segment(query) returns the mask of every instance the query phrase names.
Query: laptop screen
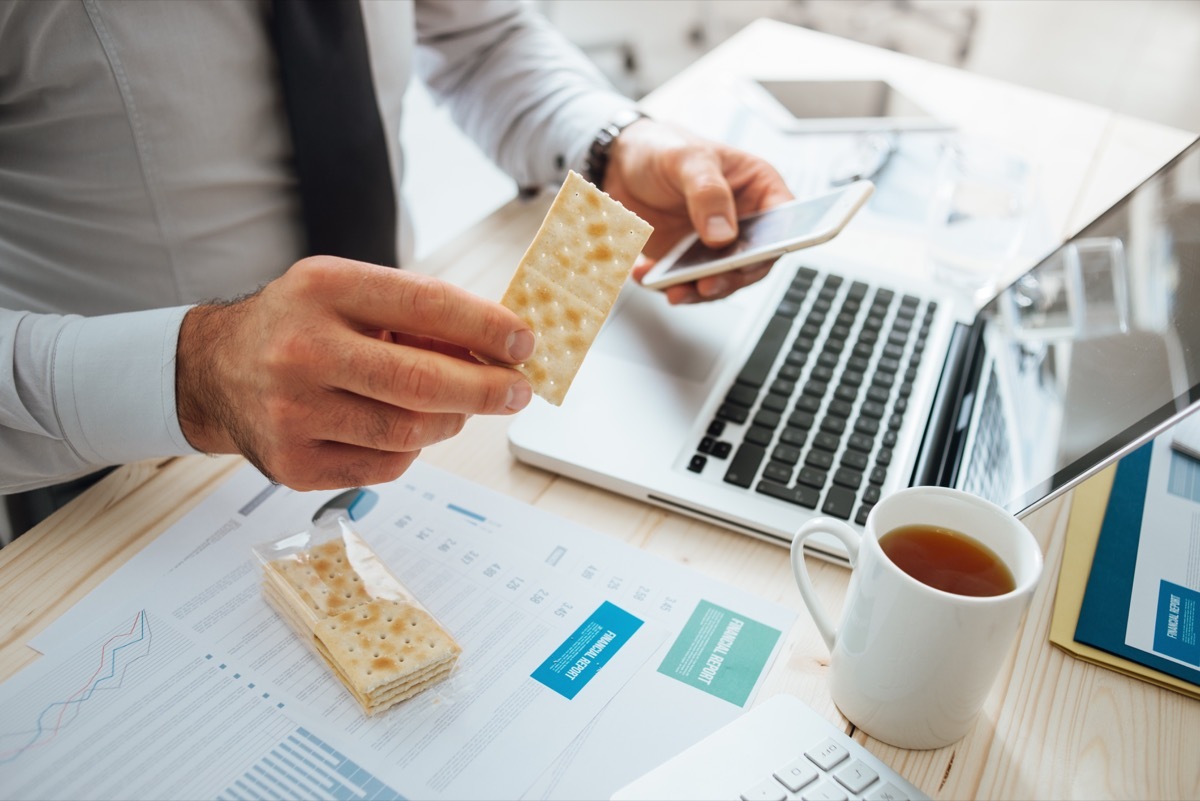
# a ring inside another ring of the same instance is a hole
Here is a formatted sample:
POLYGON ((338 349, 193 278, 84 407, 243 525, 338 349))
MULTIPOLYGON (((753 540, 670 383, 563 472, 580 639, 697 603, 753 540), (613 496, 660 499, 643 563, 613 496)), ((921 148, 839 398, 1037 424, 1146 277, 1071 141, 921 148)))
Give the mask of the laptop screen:
POLYGON ((1056 494, 1156 434, 1200 400, 1200 143, 1199 139, 990 302, 981 312, 988 352, 996 358, 991 368, 998 390, 991 393, 1012 430, 1006 433, 1013 453, 1010 484, 998 500, 1016 513, 1056 494))

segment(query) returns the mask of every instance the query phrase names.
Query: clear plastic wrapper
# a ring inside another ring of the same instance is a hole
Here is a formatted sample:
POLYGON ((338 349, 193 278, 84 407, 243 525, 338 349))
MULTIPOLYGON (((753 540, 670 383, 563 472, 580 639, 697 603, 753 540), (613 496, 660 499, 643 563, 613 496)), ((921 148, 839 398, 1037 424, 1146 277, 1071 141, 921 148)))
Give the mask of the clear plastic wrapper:
POLYGON ((450 676, 462 650, 451 634, 422 606, 384 564, 345 516, 314 522, 314 528, 253 548, 263 568, 263 593, 268 602, 301 639, 310 644, 370 717, 435 685, 450 676))

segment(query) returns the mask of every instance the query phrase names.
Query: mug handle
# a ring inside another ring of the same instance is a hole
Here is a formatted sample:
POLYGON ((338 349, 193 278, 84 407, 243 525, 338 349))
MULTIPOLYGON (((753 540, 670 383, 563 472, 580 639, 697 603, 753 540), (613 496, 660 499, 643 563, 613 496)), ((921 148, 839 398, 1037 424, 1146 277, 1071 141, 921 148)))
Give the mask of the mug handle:
POLYGON ((803 600, 828 648, 832 654, 836 640, 837 631, 832 624, 814 590, 804 557, 803 542, 810 536, 817 533, 827 533, 835 536, 843 542, 848 552, 851 570, 856 566, 861 539, 859 533, 845 522, 832 518, 822 517, 807 522, 796 533, 792 541, 790 550, 792 570, 803 600))

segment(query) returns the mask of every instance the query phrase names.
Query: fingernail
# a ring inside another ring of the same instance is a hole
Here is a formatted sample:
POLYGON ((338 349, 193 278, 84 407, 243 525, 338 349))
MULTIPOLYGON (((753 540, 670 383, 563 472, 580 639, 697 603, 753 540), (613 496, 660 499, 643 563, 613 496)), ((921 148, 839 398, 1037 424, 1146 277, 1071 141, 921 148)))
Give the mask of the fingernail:
POLYGON ((698 284, 701 294, 705 297, 712 297, 721 295, 727 292, 730 286, 729 278, 723 276, 716 276, 702 281, 698 284))
POLYGON ((531 400, 532 394, 532 389, 530 384, 524 381, 520 381, 510 387, 506 405, 506 409, 512 411, 517 411, 525 408, 531 400))
POLYGON ((535 345, 535 339, 531 330, 523 329, 511 333, 507 340, 506 345, 510 358, 516 362, 523 362, 532 355, 535 345))
POLYGON ((706 223, 706 238, 710 240, 719 241, 724 241, 732 239, 735 235, 735 232, 729 221, 723 216, 719 215, 714 215, 709 217, 706 223))

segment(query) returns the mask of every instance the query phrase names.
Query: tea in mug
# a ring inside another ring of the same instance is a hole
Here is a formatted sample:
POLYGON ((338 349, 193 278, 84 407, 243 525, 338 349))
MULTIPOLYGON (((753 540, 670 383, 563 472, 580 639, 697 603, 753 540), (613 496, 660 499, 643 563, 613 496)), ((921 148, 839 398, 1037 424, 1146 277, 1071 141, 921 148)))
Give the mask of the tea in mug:
POLYGON ((891 561, 908 575, 933 588, 958 595, 979 597, 1003 595, 1015 589, 1016 584, 1010 569, 997 555, 983 544, 960 532, 937 526, 918 524, 898 527, 879 538, 879 545, 891 561))

